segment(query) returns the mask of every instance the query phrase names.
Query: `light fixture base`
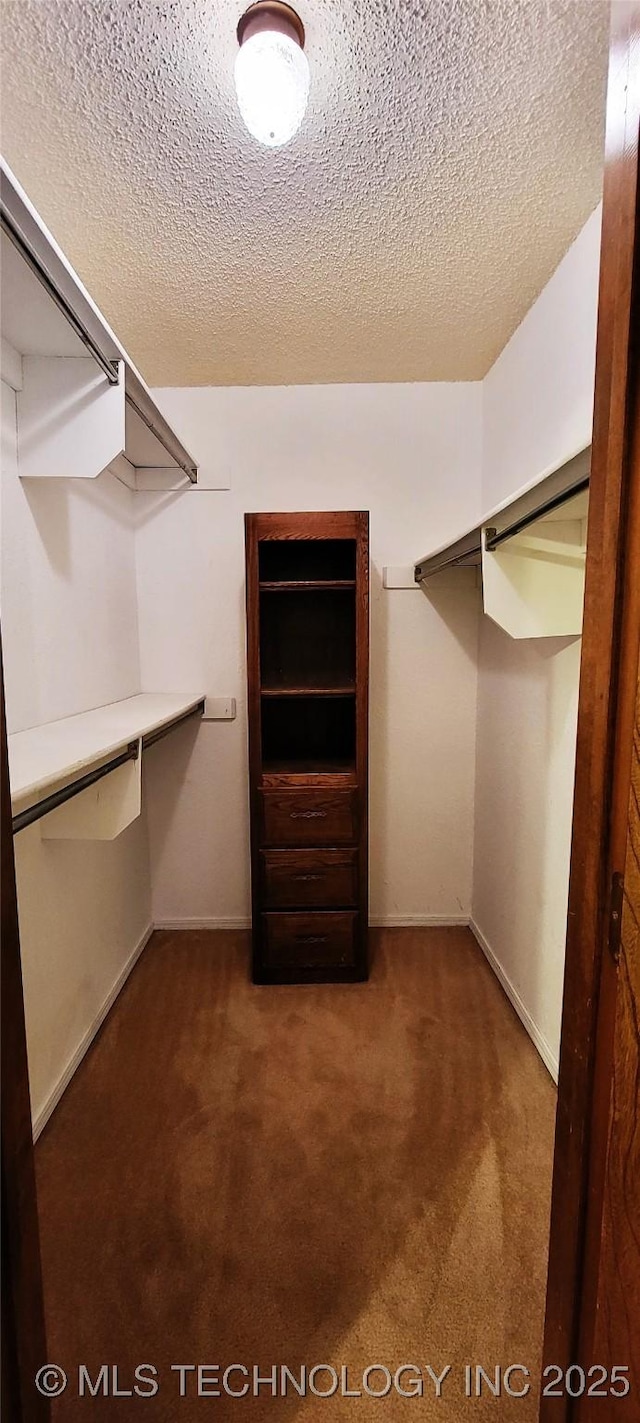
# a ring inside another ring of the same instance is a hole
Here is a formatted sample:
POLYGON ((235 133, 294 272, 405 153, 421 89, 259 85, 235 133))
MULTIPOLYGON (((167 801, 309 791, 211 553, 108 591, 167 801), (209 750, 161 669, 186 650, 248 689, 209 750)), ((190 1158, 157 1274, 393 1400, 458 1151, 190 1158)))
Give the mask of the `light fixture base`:
POLYGON ((241 17, 237 26, 237 38, 240 46, 252 35, 264 30, 281 32, 291 37, 304 49, 305 31, 302 21, 294 9, 282 0, 256 0, 241 17))

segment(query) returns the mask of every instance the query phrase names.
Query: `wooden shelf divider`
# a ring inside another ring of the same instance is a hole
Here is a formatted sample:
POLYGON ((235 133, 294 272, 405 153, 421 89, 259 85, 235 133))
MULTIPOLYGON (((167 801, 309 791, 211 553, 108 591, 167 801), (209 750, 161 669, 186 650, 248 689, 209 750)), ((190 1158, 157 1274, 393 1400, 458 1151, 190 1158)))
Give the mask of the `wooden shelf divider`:
POLYGON ((309 590, 313 591, 355 589, 356 583, 355 579, 324 579, 310 580, 283 580, 261 581, 259 585, 261 591, 276 592, 305 591, 309 590))
POLYGON ((338 685, 326 685, 304 684, 293 686, 282 684, 276 684, 267 686, 263 685, 261 689, 261 697, 346 697, 355 695, 355 682, 349 682, 338 685))

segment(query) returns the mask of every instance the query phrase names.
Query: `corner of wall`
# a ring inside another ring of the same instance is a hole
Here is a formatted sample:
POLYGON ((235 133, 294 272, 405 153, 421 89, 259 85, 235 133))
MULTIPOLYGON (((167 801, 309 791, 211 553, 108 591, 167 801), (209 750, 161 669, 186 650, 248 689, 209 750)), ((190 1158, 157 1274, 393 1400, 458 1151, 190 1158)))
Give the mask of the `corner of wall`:
MULTIPOLYGON (((557 1081, 579 671, 579 645, 561 639, 542 647, 538 641, 512 640, 485 617, 481 622, 479 638, 474 803, 474 852, 471 924, 476 938, 552 1075, 557 1081)), ((601 210, 597 207, 482 382, 482 487, 485 513, 560 466, 590 443, 594 392, 601 210)))

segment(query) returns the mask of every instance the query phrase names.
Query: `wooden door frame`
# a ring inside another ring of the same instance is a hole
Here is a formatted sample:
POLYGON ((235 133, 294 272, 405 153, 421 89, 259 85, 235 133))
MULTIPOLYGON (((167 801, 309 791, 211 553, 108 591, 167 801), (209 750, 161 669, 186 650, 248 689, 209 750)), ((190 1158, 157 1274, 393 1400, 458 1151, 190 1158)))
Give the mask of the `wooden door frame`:
POLYGON ((49 1423, 50 1404, 35 1387, 35 1374, 47 1361, 37 1200, 23 994, 8 763, 2 659, 0 647, 0 771, 2 930, 1 957, 1 1026, 2 1244, 2 1414, 13 1423, 49 1423))
MULTIPOLYGON (((620 916, 613 875, 623 873, 631 768, 640 614, 634 588, 640 566, 640 538, 636 514, 640 493, 637 432, 640 313, 640 231, 638 157, 640 109, 640 0, 613 0, 610 45, 593 439, 568 920, 543 1365, 557 1364, 564 1371, 570 1364, 606 1362, 581 1358, 589 1336, 588 1311, 595 1309, 593 1220, 602 1193, 611 1079, 615 964, 612 952, 620 916)), ((540 1419, 563 1423, 577 1414, 571 1398, 542 1399, 540 1419)))

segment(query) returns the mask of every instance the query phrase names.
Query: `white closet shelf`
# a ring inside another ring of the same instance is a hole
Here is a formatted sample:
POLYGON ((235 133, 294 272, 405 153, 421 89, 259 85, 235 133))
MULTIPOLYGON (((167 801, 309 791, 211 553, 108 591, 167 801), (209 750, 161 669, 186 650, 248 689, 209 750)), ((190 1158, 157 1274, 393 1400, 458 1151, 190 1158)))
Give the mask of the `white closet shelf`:
POLYGON ((428 589, 437 586, 437 574, 459 567, 480 566, 482 571, 483 605, 485 613, 514 638, 579 635, 581 631, 591 450, 590 446, 491 510, 481 521, 415 563, 414 579, 428 589))
POLYGON ((8 747, 12 810, 14 817, 35 806, 122 754, 123 760, 140 760, 139 751, 191 716, 204 710, 204 694, 177 694, 141 694, 88 711, 13 734, 8 737, 8 747))
POLYGON ((188 487, 197 481, 197 463, 158 407, 148 387, 4 161, 0 159, 0 209, 2 230, 1 273, 2 277, 1 310, 4 371, 12 370, 17 392, 18 422, 18 463, 20 478, 94 478, 106 468, 134 489, 188 487))

